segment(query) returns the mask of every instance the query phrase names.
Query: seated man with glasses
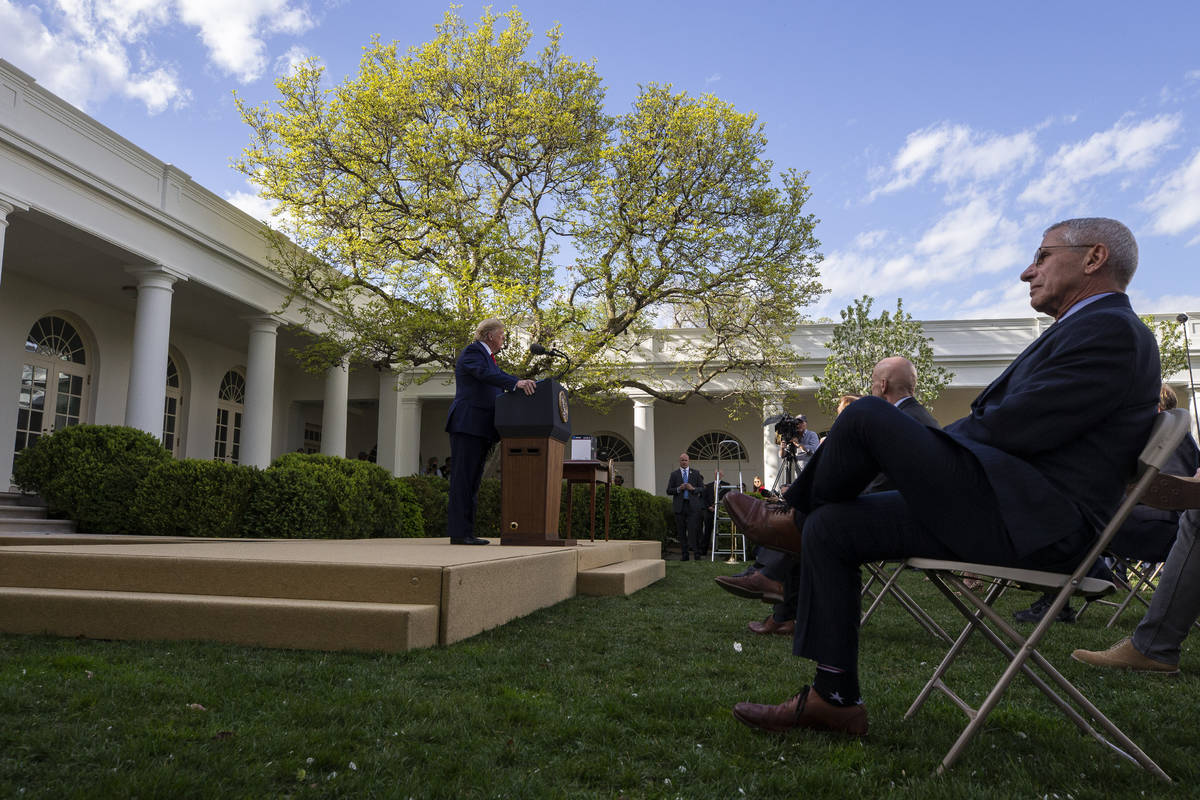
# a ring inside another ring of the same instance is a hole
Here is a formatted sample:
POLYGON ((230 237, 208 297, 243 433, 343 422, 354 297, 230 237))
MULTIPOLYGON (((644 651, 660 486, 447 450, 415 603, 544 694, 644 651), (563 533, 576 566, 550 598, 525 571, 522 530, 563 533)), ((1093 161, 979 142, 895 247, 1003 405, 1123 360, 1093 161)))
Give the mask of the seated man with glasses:
POLYGON ((1124 291, 1137 267, 1137 244, 1128 228, 1115 220, 1091 218, 1063 221, 1048 228, 1031 264, 1022 272, 1032 307, 1056 320, 973 401, 969 415, 938 431, 911 419, 885 400, 869 396, 852 404, 836 419, 827 439, 778 506, 733 493, 725 504, 738 527, 753 541, 790 545, 801 554, 799 607, 793 653, 817 662, 814 681, 781 705, 737 704, 733 716, 748 726, 773 731, 807 728, 864 735, 868 716, 859 695, 858 660, 860 564, 915 556, 1062 571, 1076 566, 1118 504, 1154 421, 1160 383, 1157 341, 1132 310, 1124 291), (896 490, 859 496, 880 471, 887 476, 896 490))

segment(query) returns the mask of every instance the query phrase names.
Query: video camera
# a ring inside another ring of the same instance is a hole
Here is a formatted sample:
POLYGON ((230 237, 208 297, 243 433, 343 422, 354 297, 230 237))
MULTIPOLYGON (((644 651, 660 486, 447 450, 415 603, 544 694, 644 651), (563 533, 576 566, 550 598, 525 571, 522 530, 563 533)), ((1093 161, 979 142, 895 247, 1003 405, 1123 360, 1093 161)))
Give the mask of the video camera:
POLYGON ((785 412, 768 418, 763 423, 764 427, 774 426, 774 430, 782 443, 788 443, 800 436, 799 424, 807 421, 804 415, 793 416, 785 412))

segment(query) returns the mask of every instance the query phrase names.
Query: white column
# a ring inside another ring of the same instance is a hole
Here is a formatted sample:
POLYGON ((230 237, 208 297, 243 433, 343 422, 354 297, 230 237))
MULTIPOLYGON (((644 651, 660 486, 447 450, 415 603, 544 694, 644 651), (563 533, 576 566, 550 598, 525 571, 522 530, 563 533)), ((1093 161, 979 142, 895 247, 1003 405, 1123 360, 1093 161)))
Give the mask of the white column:
POLYGON ((421 402, 419 398, 400 395, 397 404, 395 451, 396 457, 393 474, 399 476, 419 474, 421 470, 420 460, 421 402))
POLYGON ((4 245, 4 241, 6 230, 8 223, 7 216, 15 210, 12 205, 0 200, 0 278, 2 276, 4 245))
POLYGON ((24 211, 29 210, 27 206, 6 195, 0 194, 0 275, 2 275, 5 235, 8 224, 8 215, 18 210, 24 211))
POLYGON ((321 447, 321 454, 346 457, 346 444, 348 401, 348 377, 349 367, 348 360, 344 358, 338 363, 326 370, 322 416, 321 447))
POLYGON ((397 414, 398 406, 397 376, 389 370, 384 370, 380 372, 379 382, 376 463, 395 474, 396 460, 397 414))
MULTIPOLYGON (((762 427, 763 467, 762 478, 765 486, 769 488, 773 487, 780 470, 781 464, 774 425, 762 427)), ((766 398, 763 407, 763 420, 782 412, 785 399, 783 395, 777 395, 766 398)))
POLYGON ((653 404, 655 398, 648 396, 632 396, 634 424, 634 438, 633 443, 635 464, 634 473, 634 487, 652 493, 658 493, 655 459, 654 411, 653 404))
POLYGON ((278 320, 270 316, 256 316, 248 318, 250 328, 247 355, 247 366, 245 408, 243 420, 241 463, 262 468, 269 466, 271 459, 276 349, 278 320))
POLYGON ((179 273, 160 266, 128 267, 127 272, 138 279, 129 379, 124 424, 144 431, 161 439, 163 423, 173 287, 177 280, 186 278, 179 273))

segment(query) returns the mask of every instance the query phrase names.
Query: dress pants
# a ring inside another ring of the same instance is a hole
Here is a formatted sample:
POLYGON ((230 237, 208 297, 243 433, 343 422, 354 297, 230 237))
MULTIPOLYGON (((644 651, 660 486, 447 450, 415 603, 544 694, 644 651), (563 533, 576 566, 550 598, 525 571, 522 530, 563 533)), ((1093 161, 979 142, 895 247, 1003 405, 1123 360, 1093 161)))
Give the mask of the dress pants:
POLYGON ((676 533, 681 547, 682 557, 687 559, 689 551, 699 557, 699 540, 701 535, 702 521, 701 517, 702 503, 700 497, 692 497, 682 501, 682 510, 675 513, 676 527, 676 533))
POLYGON ((452 463, 449 490, 449 501, 447 515, 447 535, 452 539, 459 539, 473 536, 479 488, 486 459, 493 442, 489 439, 468 434, 452 433, 450 437, 452 463))
POLYGON ((1197 538, 1200 534, 1200 509, 1187 511, 1181 516, 1177 535, 1166 561, 1148 611, 1137 627, 1132 637, 1133 647, 1146 656, 1165 663, 1176 664, 1180 661, 1180 647, 1200 613, 1200 550, 1197 546, 1197 538))
POLYGON ((950 438, 919 423, 882 399, 867 397, 851 405, 837 418, 828 437, 784 499, 804 514, 794 654, 843 669, 856 671, 861 583, 860 564, 915 556, 1047 569, 1074 568, 1094 539, 1094 533, 1068 500, 1056 513, 1074 513, 1079 525, 1052 545, 1019 558, 1003 525, 997 500, 975 455, 950 438), (897 490, 858 496, 880 471, 887 475, 897 490))

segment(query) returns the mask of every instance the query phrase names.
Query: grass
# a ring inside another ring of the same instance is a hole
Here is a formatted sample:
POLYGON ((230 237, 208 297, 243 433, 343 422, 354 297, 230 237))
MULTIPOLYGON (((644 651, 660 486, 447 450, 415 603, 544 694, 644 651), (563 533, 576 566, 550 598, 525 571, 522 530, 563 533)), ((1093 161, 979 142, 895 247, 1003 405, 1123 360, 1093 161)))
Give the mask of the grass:
MULTIPOLYGON (((1056 626, 1044 651, 1176 780, 1167 787, 1084 736, 1020 679, 957 766, 940 778, 932 773, 966 719, 940 695, 908 722, 902 716, 944 650, 894 603, 886 604, 863 631, 863 690, 871 716, 871 736, 861 741, 820 734, 764 735, 734 722, 729 709, 740 700, 780 702, 811 678, 811 663, 791 656, 789 639, 750 635, 744 624, 767 613, 768 606, 731 597, 710 580, 732 570, 724 564, 669 562, 666 579, 627 598, 576 598, 453 646, 400 654, 358 654, 268 650, 203 643, 119 642, 0 635, 0 797, 782 798, 787 797, 1191 797, 1200 778, 1194 735, 1200 688, 1187 648, 1182 679, 1103 672, 1068 660, 1073 647, 1104 648, 1133 627, 1136 611, 1110 632, 1095 609, 1074 626, 1056 626)), ((980 640, 970 653, 973 667, 951 671, 952 684, 968 699, 978 702, 1002 664, 980 640)), ((910 573, 904 583, 946 625, 952 621, 927 581, 910 573)), ((1034 595, 1015 592, 1001 604, 1009 610, 1028 604, 1034 595)))

